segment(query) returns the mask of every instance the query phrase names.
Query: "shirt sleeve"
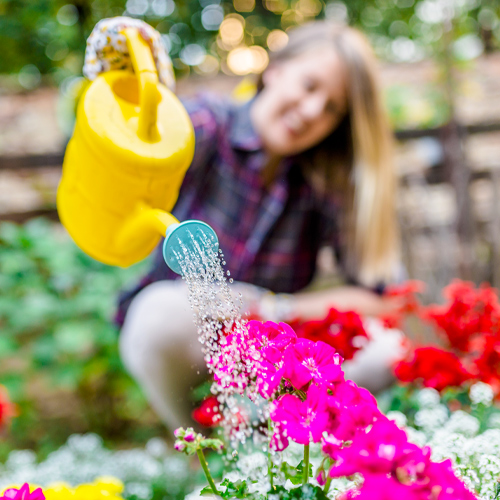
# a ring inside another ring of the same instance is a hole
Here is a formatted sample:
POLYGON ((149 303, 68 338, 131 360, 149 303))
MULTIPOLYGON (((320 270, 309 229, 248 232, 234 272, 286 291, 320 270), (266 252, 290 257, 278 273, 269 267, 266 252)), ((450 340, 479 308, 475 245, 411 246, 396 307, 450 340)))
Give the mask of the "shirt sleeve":
POLYGON ((187 172, 184 183, 188 184, 206 165, 210 163, 210 159, 215 155, 220 139, 219 137, 224 119, 224 111, 227 107, 215 96, 208 94, 200 94, 198 95, 180 99, 188 113, 192 122, 195 134, 195 150, 192 163, 187 172))
POLYGON ((373 286, 367 286, 360 281, 357 276, 352 262, 348 264, 348 228, 346 225, 346 218, 345 209, 335 197, 328 197, 322 201, 323 228, 321 246, 331 248, 333 252, 336 266, 346 284, 350 285, 359 286, 370 290, 378 294, 382 294, 387 283, 380 282, 373 286))

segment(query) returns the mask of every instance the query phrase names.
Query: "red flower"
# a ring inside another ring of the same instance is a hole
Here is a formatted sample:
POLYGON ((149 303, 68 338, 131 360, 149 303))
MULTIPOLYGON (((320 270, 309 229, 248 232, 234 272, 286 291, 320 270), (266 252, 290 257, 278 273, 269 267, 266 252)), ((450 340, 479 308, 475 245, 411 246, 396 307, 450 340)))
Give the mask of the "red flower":
POLYGON ((290 323, 299 338, 305 338, 315 342, 322 341, 331 346, 346 360, 352 359, 356 352, 361 348, 368 338, 367 332, 365 330, 360 315, 353 311, 348 311, 342 312, 332 307, 324 319, 307 321, 295 320, 290 323))
POLYGON ((423 282, 416 280, 410 280, 401 284, 395 285, 390 285, 385 289, 384 294, 387 297, 398 297, 403 301, 396 311, 384 315, 380 317, 383 323, 386 328, 400 328, 405 315, 410 314, 416 314, 420 311, 421 307, 420 303, 416 296, 417 293, 422 293, 425 289, 425 285, 423 282))
POLYGON ((489 335, 485 340, 483 351, 479 358, 474 361, 478 371, 480 380, 493 386, 497 393, 500 388, 500 340, 489 335))
POLYGON ((4 386, 0 385, 0 429, 5 427, 10 421, 12 417, 16 416, 17 412, 16 405, 11 402, 8 396, 8 392, 4 386))
POLYGON ((428 319, 432 319, 444 332, 449 341, 451 347, 463 352, 468 352, 471 346, 470 344, 473 337, 479 334, 495 334, 499 332, 500 320, 500 307, 495 289, 484 285, 476 290, 473 283, 456 280, 443 290, 444 297, 448 299, 448 303, 442 306, 433 305, 427 308, 423 315, 428 319))
POLYGON ((458 357, 454 353, 430 346, 415 349, 412 359, 402 361, 398 363, 395 369, 395 374, 398 379, 404 382, 413 382, 420 379, 425 387, 432 387, 439 391, 451 386, 459 386, 473 376, 467 371, 458 357))
POLYGON ((212 427, 217 425, 221 421, 222 417, 219 408, 219 402, 215 396, 210 396, 203 401, 202 401, 201 405, 192 412, 192 417, 196 422, 205 427, 212 427))

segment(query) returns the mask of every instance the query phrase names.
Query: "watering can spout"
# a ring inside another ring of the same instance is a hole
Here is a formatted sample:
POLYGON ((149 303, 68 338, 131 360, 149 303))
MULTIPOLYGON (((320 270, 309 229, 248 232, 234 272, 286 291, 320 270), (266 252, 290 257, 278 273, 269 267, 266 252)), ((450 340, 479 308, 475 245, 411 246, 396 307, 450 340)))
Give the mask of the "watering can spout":
POLYGON ((140 249, 148 238, 151 232, 156 232, 165 236, 163 247, 164 260, 171 269, 178 274, 184 274, 181 262, 184 258, 185 253, 194 253, 202 256, 218 250, 218 239, 214 230, 207 224, 198 220, 188 220, 181 223, 171 214, 162 210, 151 208, 141 201, 135 211, 123 226, 117 237, 116 246, 125 249, 129 252, 136 248, 140 249))
POLYGON ((217 236, 214 230, 207 224, 198 220, 188 220, 181 223, 170 225, 167 231, 163 246, 163 256, 166 263, 172 270, 178 274, 183 275, 185 270, 182 264, 186 257, 194 254, 201 258, 203 268, 207 265, 203 263, 206 257, 216 254, 219 248, 219 244, 217 236))

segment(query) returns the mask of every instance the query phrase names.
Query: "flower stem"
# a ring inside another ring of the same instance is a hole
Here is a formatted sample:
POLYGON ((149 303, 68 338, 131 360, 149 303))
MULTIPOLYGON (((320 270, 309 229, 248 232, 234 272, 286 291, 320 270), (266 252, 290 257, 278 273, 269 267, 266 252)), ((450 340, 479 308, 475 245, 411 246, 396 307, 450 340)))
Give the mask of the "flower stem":
MULTIPOLYGON (((272 468, 273 466, 271 450, 269 442, 268 453, 268 475, 269 473, 271 491, 274 490, 274 480, 272 468)), ((269 438, 271 441, 272 431, 272 425, 270 417, 268 420, 268 430, 269 438)))
POLYGON ((328 477, 323 490, 325 494, 326 495, 329 491, 331 484, 332 479, 329 475, 328 477))
POLYGON ((326 495, 329 491, 331 485, 332 479, 332 478, 329 473, 331 466, 334 462, 331 460, 327 459, 325 469, 324 469, 327 475, 327 478, 324 486, 323 491, 326 495))
POLYGON ((309 481, 309 444, 305 445, 304 446, 304 458, 303 481, 303 485, 307 484, 309 481))
POLYGON ((220 493, 218 491, 208 468, 208 465, 205 458, 202 450, 198 448, 197 453, 198 457, 201 465, 203 469, 209 484, 212 490, 217 497, 220 497, 220 493))

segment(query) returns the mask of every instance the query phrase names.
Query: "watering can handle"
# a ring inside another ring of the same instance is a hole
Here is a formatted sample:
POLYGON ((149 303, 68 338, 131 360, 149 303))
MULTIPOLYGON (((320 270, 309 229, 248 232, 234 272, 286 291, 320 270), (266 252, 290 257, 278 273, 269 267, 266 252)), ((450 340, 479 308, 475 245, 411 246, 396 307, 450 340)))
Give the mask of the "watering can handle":
POLYGON ((155 65, 150 47, 140 34, 136 28, 125 28, 124 33, 135 73, 139 81, 139 97, 140 108, 138 124, 138 136, 143 140, 147 142, 156 142, 160 137, 157 125, 157 109, 161 96, 157 87, 159 82, 157 70, 155 65))

